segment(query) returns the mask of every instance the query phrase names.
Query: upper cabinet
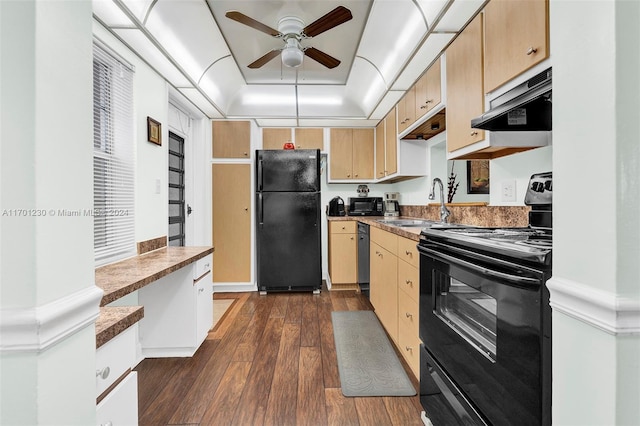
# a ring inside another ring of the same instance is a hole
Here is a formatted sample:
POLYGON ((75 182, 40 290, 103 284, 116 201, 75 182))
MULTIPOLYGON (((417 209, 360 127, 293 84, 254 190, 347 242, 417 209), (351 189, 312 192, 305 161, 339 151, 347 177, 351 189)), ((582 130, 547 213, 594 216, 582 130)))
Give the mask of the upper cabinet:
POLYGON ((322 128, 265 128, 262 130, 263 138, 263 149, 283 149, 285 143, 289 142, 293 142, 296 149, 317 149, 324 150, 324 133, 322 128), (293 140, 292 138, 293 131, 293 140))
POLYGON ((262 131, 263 146, 262 144, 263 149, 283 149, 284 144, 288 142, 292 142, 292 133, 291 128, 263 128, 262 131))
POLYGON ((497 1, 493 0, 484 8, 484 38, 485 42, 484 61, 484 88, 487 93, 492 91, 537 64, 549 57, 548 16, 548 0, 497 1))
POLYGON ((384 175, 387 176, 397 173, 398 169, 397 164, 397 147, 398 143, 396 121, 396 109, 392 109, 387 115, 384 120, 385 122, 385 149, 384 154, 385 162, 384 175))
POLYGON ((250 159, 250 121, 212 121, 212 153, 214 158, 235 158, 250 159))
POLYGON ((439 57, 422 77, 415 83, 415 100, 414 104, 415 116, 416 121, 430 111, 441 102, 441 60, 439 57))
POLYGON ((447 107, 446 112, 447 148, 449 152, 468 146, 484 139, 484 131, 471 128, 471 119, 481 115, 484 111, 483 66, 482 14, 479 14, 452 43, 446 51, 446 73, 447 107))
POLYGON ((330 180, 372 180, 374 177, 374 129, 331 128, 330 133, 330 180))
POLYGON ((295 128, 295 145, 297 149, 319 149, 324 152, 324 133, 322 128, 295 128))
POLYGON ((416 113, 415 109, 416 99, 416 88, 415 86, 406 92, 404 96, 397 105, 398 117, 398 133, 401 133, 415 123, 416 119, 416 113))

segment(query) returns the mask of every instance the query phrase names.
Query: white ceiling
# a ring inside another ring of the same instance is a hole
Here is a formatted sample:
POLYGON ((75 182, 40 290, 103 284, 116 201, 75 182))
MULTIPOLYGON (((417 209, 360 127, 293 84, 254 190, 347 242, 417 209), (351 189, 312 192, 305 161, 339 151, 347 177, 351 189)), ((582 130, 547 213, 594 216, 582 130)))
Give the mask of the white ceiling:
POLYGON ((374 126, 394 105, 484 4, 486 0, 279 0, 93 0, 94 17, 142 58, 209 118, 253 118, 262 126, 374 126), (257 70, 246 66, 272 50, 283 46, 283 41, 226 17, 225 12, 236 10, 276 30, 281 17, 296 16, 308 25, 338 6, 345 6, 354 18, 313 38, 302 40, 302 47, 315 47, 342 62, 330 70, 307 56, 299 68, 287 68, 277 56, 257 70))

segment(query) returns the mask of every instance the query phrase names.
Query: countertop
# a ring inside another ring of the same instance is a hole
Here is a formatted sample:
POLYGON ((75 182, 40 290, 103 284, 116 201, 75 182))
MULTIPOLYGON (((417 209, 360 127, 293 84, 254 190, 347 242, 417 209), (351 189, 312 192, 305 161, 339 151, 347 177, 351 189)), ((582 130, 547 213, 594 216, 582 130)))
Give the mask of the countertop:
MULTIPOLYGON (((391 232, 395 234, 415 241, 419 241, 422 228, 418 227, 402 227, 385 224, 378 222, 378 220, 384 220, 385 216, 327 216, 328 221, 357 221, 391 232)), ((414 218, 416 217, 399 216, 401 217, 385 218, 388 219, 422 219, 424 218, 414 218)))
POLYGON ((161 248, 127 259, 97 268, 95 272, 95 282, 104 292, 101 302, 100 314, 96 322, 96 348, 98 348, 143 318, 145 309, 141 306, 133 306, 111 307, 106 305, 208 255, 214 251, 213 247, 165 247, 161 248))
POLYGON ((95 269, 95 282, 104 292, 101 302, 102 307, 161 278, 214 252, 213 247, 164 247, 153 251, 95 269))

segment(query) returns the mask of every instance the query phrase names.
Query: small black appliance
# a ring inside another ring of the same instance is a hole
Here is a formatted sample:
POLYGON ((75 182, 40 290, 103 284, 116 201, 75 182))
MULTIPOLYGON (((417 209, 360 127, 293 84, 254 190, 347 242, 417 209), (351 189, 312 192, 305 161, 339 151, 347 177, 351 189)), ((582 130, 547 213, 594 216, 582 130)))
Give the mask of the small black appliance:
POLYGON ((344 202, 342 198, 337 196, 330 201, 327 207, 327 211, 326 212, 328 216, 344 216, 346 215, 344 202))

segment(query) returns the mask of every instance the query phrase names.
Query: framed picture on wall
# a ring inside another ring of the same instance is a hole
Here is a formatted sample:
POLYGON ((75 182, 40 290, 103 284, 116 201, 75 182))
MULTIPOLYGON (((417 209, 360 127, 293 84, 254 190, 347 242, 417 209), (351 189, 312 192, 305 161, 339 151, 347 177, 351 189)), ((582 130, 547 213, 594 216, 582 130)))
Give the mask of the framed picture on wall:
POLYGON ((467 163, 467 194, 489 194, 489 160, 469 160, 467 163))
POLYGON ((161 146, 161 123, 155 120, 148 116, 147 119, 148 141, 156 144, 161 146))

